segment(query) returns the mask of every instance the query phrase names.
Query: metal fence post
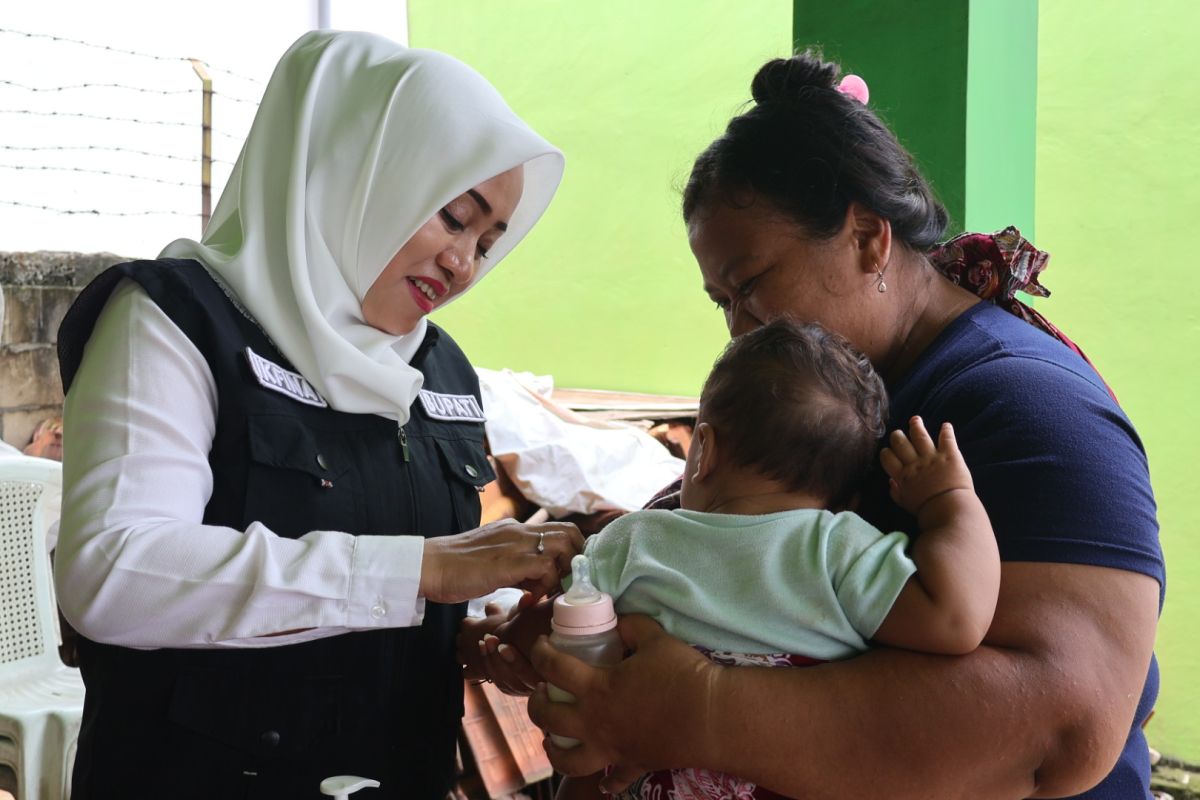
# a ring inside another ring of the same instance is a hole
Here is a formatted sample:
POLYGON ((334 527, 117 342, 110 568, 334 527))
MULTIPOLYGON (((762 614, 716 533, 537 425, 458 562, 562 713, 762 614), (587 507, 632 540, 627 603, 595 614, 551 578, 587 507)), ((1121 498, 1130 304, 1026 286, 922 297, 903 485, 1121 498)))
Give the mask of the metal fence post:
POLYGON ((202 236, 211 215, 211 176, 212 154, 212 81, 201 60, 192 58, 190 61, 195 72, 202 82, 202 143, 201 164, 202 236))

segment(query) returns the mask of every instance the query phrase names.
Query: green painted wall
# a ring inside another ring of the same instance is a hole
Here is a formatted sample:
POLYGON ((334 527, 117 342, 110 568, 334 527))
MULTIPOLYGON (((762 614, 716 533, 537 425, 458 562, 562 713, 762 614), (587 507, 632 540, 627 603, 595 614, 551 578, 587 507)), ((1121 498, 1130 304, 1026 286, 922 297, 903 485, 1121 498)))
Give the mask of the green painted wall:
POLYGON ((516 251, 473 292, 436 316, 478 365, 553 373, 558 385, 695 394, 726 337, 722 316, 704 299, 679 212, 680 190, 696 155, 749 97, 749 82, 760 63, 789 52, 791 0, 756 0, 734 3, 713 0, 614 0, 598 5, 532 0, 486 3, 475 0, 408 0, 411 45, 439 49, 458 56, 489 77, 517 112, 568 155, 565 180, 545 219, 516 251))
POLYGON ((887 122, 914 157, 951 216, 952 230, 961 231, 965 214, 965 190, 968 12, 968 0, 924 0, 920 3, 870 0, 796 0, 792 32, 797 50, 818 45, 826 57, 840 63, 845 71, 862 75, 870 87, 870 105, 887 122))
POLYGON ((1064 2, 1045 0, 1040 4, 1037 163, 1037 244, 1054 254, 1044 281, 1055 295, 1038 307, 1076 339, 1095 361, 1139 429, 1149 456, 1168 568, 1168 594, 1156 646, 1163 673, 1162 693, 1148 735, 1157 749, 1200 762, 1200 509, 1194 484, 1200 436, 1193 407, 1200 373, 1200 305, 1196 285, 1196 228, 1200 212, 1200 53, 1193 36, 1200 27, 1200 5, 1190 0, 1064 2))
POLYGON ((1035 199, 1038 0, 969 0, 965 156, 965 230, 993 231, 1015 224, 1027 238, 1034 240, 1035 199))

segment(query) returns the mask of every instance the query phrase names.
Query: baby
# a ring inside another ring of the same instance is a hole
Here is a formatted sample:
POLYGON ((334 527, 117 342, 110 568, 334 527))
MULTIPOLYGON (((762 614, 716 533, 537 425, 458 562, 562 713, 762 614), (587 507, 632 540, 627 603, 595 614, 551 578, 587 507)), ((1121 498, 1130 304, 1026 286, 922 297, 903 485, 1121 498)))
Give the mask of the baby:
MULTIPOLYGON (((799 666, 851 657, 876 643, 936 654, 964 654, 978 647, 991 622, 998 594, 1000 567, 994 534, 948 423, 942 426, 936 444, 918 417, 910 420, 908 434, 895 430, 879 458, 890 479, 892 499, 917 518, 920 534, 911 543, 905 533, 882 533, 850 511, 857 489, 874 465, 886 418, 886 391, 868 362, 839 337, 818 326, 780 320, 734 339, 717 361, 703 388, 696 430, 688 453, 679 510, 640 511, 619 518, 586 542, 596 587, 613 595, 619 614, 650 614, 671 634, 691 643, 718 663, 799 666)), ((777 796, 747 781, 702 769, 681 769, 648 774, 625 791, 624 797, 759 798, 777 796)), ((567 779, 558 798, 596 796, 594 779, 567 779)))

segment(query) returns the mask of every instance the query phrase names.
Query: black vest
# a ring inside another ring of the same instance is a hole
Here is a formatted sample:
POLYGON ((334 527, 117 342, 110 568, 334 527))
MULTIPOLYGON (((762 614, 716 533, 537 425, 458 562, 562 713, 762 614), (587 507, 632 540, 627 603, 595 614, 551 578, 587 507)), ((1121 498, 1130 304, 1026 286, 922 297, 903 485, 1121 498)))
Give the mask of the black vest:
MULTIPOLYGON (((456 738, 463 710, 461 673, 454 640, 465 606, 427 603, 423 626, 358 632, 299 644, 255 649, 132 649, 84 640, 79 647, 86 699, 73 782, 75 800, 99 798, 317 798, 321 778, 351 773, 382 781, 375 797, 443 799, 453 780, 456 738)), ((238 309, 201 265, 191 260, 136 261, 112 267, 87 287, 66 316, 58 338, 64 389, 70 386, 101 308, 121 278, 133 278, 199 349, 214 376, 218 401, 216 432, 209 458, 215 484, 202 522, 244 530, 257 520, 282 537, 297 538, 312 530, 339 530, 355 534, 440 536, 478 527, 480 511, 479 489, 494 477, 485 456, 482 423, 434 419, 419 400, 404 427, 380 416, 348 414, 306 403, 278 389, 296 389, 279 379, 277 388, 266 388, 253 371, 247 349, 287 371, 296 371, 252 320, 238 309)), ((479 398, 478 380, 462 351, 432 324, 411 364, 423 373, 426 391, 479 398)))

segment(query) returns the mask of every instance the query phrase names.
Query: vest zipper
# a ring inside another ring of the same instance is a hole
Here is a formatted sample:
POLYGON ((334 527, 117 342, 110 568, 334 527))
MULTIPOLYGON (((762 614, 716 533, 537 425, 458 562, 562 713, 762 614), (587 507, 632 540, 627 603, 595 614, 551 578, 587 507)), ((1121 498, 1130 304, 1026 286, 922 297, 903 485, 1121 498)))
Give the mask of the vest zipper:
POLYGON ((398 433, 398 438, 401 448, 404 462, 410 462, 410 456, 406 432, 403 426, 399 426, 398 433))

